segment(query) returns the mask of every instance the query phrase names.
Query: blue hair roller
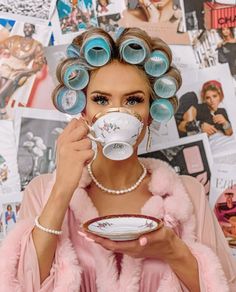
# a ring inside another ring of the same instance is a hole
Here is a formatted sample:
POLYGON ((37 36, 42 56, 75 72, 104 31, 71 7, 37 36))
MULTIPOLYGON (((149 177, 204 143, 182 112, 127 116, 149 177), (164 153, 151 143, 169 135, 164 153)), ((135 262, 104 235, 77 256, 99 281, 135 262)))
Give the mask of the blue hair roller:
POLYGON ((172 77, 167 75, 163 75, 163 76, 157 79, 156 80, 154 83, 154 90, 157 96, 164 98, 168 98, 174 95, 178 89, 178 85, 176 79, 172 77))
POLYGON ((72 44, 69 45, 66 50, 67 57, 72 58, 76 58, 80 57, 80 48, 76 45, 72 43, 72 44))
POLYGON ((168 69, 170 65, 170 61, 168 55, 162 51, 160 50, 154 50, 150 55, 148 59, 145 63, 144 66, 146 73, 154 77, 158 77, 164 74, 168 69))
POLYGON ((53 99, 54 106, 60 111, 67 114, 74 115, 78 114, 82 112, 86 105, 86 97, 83 91, 78 91, 69 89, 64 86, 59 88, 58 88, 54 94, 53 99))
POLYGON ((161 99, 156 99, 152 102, 150 110, 150 114, 153 119, 154 120, 158 122, 167 122, 173 117, 174 113, 174 107, 172 103, 167 99, 159 98, 161 99))
POLYGON ((62 77, 63 82, 68 88, 76 90, 80 90, 86 87, 89 81, 89 75, 86 69, 81 66, 78 64, 74 63, 74 64, 67 66, 63 73, 63 79, 62 77))
POLYGON ((128 39, 121 43, 120 48, 120 54, 123 59, 128 63, 133 64, 139 64, 143 62, 146 58, 149 52, 149 50, 146 44, 141 40, 137 39, 128 39))
POLYGON ((110 59, 111 57, 111 50, 110 46, 106 40, 104 38, 100 37, 93 37, 95 38, 90 38, 86 41, 82 48, 84 53, 85 58, 90 65, 98 67, 105 65, 110 59))

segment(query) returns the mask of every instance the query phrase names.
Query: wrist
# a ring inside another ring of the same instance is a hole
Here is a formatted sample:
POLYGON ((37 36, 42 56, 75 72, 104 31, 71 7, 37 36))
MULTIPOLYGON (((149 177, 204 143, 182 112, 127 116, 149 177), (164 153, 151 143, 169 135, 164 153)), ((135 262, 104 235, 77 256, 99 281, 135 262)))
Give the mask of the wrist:
POLYGON ((230 122, 226 121, 223 125, 223 130, 227 130, 231 128, 231 126, 230 122))
POLYGON ((182 240, 176 235, 171 239, 171 241, 169 245, 169 251, 165 259, 166 262, 171 266, 177 264, 175 263, 179 264, 180 262, 184 262, 188 257, 190 252, 188 248, 182 240))

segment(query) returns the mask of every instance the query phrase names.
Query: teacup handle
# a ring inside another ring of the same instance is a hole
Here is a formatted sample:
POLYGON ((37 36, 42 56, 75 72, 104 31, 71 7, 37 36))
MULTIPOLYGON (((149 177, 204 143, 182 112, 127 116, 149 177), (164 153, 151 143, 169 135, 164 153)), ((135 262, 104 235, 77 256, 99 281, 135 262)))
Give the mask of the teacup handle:
MULTIPOLYGON (((94 137, 90 132, 89 134, 88 132, 87 137, 93 141, 103 143, 104 141, 104 139, 100 137, 94 137)), ((87 124, 88 127, 90 131, 93 131, 94 130, 93 127, 87 124)))

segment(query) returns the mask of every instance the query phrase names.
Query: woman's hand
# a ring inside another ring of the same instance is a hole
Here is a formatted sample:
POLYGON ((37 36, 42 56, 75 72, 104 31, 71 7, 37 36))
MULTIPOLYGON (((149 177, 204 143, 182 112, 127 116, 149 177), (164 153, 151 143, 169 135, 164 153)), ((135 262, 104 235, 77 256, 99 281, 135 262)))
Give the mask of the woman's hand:
POLYGON ((215 134, 217 131, 217 130, 214 126, 214 125, 209 124, 205 122, 201 124, 201 131, 205 133, 207 133, 208 136, 215 134))
POLYGON ((213 122, 217 124, 222 124, 222 125, 227 123, 227 121, 223 115, 221 114, 217 114, 213 116, 213 122))
POLYGON ((162 260, 167 261, 171 260, 174 255, 178 249, 175 248, 176 239, 178 238, 172 229, 164 226, 159 229, 150 233, 146 234, 142 236, 137 240, 118 242, 120 241, 114 241, 100 237, 90 233, 83 231, 90 240, 92 239, 106 249, 112 251, 116 253, 120 253, 128 255, 135 258, 149 258, 162 260))
POLYGON ((150 0, 143 0, 143 2, 146 8, 149 15, 149 17, 148 21, 152 23, 157 23, 159 22, 160 14, 159 10, 158 10, 150 0))
POLYGON ((55 186, 59 187, 59 188, 68 192, 73 193, 77 186, 81 176, 83 168, 86 163, 90 162, 94 155, 94 151, 92 149, 92 145, 91 141, 87 136, 88 128, 82 118, 78 119, 73 119, 67 126, 59 137, 57 141, 57 164, 56 179, 55 186))

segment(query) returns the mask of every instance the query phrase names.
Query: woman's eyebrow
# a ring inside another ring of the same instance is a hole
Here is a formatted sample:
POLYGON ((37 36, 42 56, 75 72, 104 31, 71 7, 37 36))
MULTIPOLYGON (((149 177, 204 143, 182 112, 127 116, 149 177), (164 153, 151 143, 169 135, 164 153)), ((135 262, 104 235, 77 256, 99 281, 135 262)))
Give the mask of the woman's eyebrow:
MULTIPOLYGON (((92 94, 96 94, 94 93, 99 94, 110 96, 113 96, 111 95, 113 94, 109 93, 103 91, 97 90, 94 91, 90 93, 92 94)), ((123 94, 125 96, 136 94, 140 93, 142 94, 146 94, 141 90, 137 90, 123 94)))

